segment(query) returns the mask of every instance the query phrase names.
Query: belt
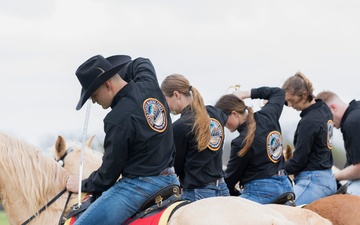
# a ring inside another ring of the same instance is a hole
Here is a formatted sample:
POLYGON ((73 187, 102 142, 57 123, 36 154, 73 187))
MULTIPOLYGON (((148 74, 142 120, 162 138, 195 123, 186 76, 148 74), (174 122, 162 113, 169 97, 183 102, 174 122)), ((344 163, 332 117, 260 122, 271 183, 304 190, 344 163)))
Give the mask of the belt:
POLYGON ((217 186, 221 183, 224 183, 225 182, 223 177, 220 178, 214 181, 207 183, 207 185, 213 185, 217 186))
POLYGON ((167 168, 162 171, 161 171, 159 175, 166 175, 164 176, 174 175, 175 174, 175 170, 174 167, 169 167, 167 168))
POLYGON ((283 169, 279 170, 276 174, 275 172, 274 176, 287 176, 287 172, 283 169))

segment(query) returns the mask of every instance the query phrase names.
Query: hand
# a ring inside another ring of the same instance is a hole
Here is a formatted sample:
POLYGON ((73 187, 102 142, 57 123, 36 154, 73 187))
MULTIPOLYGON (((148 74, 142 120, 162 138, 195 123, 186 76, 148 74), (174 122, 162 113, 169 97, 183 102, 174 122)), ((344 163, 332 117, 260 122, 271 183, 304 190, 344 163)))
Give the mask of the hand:
POLYGON ((232 93, 240 99, 243 100, 247 98, 250 98, 251 96, 251 94, 249 90, 239 90, 235 91, 232 93))
POLYGON ((67 191, 74 193, 78 193, 79 177, 80 176, 75 175, 71 175, 67 178, 66 187, 67 191))

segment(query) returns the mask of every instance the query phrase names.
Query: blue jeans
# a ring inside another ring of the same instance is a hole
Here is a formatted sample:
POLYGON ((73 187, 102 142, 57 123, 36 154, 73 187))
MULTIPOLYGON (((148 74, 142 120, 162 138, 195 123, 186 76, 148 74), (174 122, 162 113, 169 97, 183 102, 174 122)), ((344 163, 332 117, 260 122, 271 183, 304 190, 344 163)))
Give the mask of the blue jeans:
POLYGON ((295 205, 299 205, 308 204, 316 200, 336 193, 337 187, 336 181, 332 174, 332 170, 318 170, 316 171, 304 171, 296 175, 294 178, 295 205))
POLYGON ((183 200, 187 200, 194 201, 199 200, 205 198, 220 196, 228 196, 230 195, 229 191, 225 182, 222 182, 217 185, 213 184, 210 184, 200 188, 191 189, 187 189, 183 188, 181 196, 183 200))
POLYGON ((350 194, 360 196, 360 179, 356 180, 349 180, 348 182, 348 186, 347 193, 350 194))
POLYGON ((271 176, 273 177, 263 179, 259 179, 247 182, 243 185, 244 187, 243 193, 238 197, 244 198, 263 204, 267 204, 272 203, 275 199, 281 195, 286 192, 294 192, 292 185, 290 181, 287 176, 271 176))
POLYGON ((106 191, 93 203, 89 207, 80 217, 75 223, 74 225, 78 225, 82 224, 87 225, 98 225, 103 224, 110 225, 114 224, 118 225, 123 223, 137 212, 138 208, 153 194, 161 188, 170 184, 179 184, 176 174, 172 175, 163 175, 146 177, 130 178, 123 178, 106 191))

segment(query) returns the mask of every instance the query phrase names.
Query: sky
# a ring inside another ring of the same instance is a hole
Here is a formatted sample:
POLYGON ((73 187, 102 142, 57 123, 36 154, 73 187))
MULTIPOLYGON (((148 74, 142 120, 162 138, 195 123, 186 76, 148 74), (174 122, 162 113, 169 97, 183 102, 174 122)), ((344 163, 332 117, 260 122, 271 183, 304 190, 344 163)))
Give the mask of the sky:
MULTIPOLYGON (((323 90, 331 90, 339 94, 344 101, 348 102, 354 99, 360 99, 359 77, 360 41, 360 2, 356 0, 335 1, 331 0, 226 0, 184 0, 180 1, 166 0, 134 0, 130 1, 114 0, 14 0, 0 2, 0 68, 2 72, 0 79, 0 130, 37 145, 45 147, 54 143, 58 134, 68 138, 82 140, 87 104, 79 111, 75 110, 80 94, 80 85, 75 75, 78 66, 93 55, 101 54, 106 57, 118 54, 129 55, 133 58, 142 57, 149 58, 155 66, 159 82, 172 73, 180 73, 187 77, 193 86, 199 90, 207 104, 214 104, 221 95, 229 92, 228 87, 239 83, 244 90, 263 86, 281 86, 286 79, 299 71, 303 73, 312 81, 316 94, 323 90)), ((91 106, 87 135, 95 134, 95 140, 103 141, 103 118, 109 110, 104 110, 98 105, 91 106)), ((292 138, 300 116, 294 109, 285 107, 280 121, 284 137, 292 138)), ((340 131, 335 131, 335 145, 342 147, 340 131)), ((255 110, 259 108, 259 100, 249 100, 246 104, 253 106, 255 110)))

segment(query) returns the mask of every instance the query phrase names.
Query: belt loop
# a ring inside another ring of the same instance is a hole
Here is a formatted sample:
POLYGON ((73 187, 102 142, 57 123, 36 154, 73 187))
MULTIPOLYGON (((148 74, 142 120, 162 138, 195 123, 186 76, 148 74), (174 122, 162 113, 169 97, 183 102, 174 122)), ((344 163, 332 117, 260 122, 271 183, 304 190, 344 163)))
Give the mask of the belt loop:
POLYGON ((216 181, 216 185, 218 188, 219 184, 219 179, 217 179, 216 181))

